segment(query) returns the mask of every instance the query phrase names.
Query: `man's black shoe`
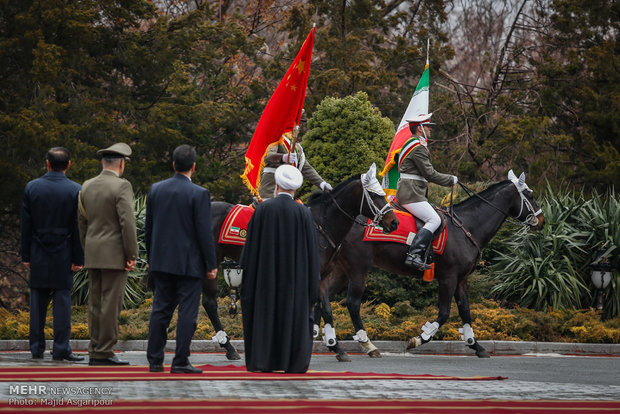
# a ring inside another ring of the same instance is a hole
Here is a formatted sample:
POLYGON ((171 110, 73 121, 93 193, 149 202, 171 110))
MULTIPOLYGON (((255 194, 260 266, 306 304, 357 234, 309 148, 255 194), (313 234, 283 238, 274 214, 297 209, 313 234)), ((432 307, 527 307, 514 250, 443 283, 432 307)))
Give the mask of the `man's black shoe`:
POLYGON ((150 372, 163 372, 164 370, 164 368, 162 364, 150 364, 149 369, 150 372))
POLYGON ((183 373, 196 374, 200 374, 202 373, 202 369, 193 367, 188 361, 188 364, 183 366, 172 366, 170 372, 173 373, 183 373))
POLYGON ((71 353, 63 357, 58 357, 54 356, 53 359, 55 361, 62 361, 64 360, 73 362, 82 361, 85 359, 84 357, 73 354, 75 353, 71 353))
POLYGON ((32 359, 42 359, 44 358, 43 354, 32 354, 32 359))
POLYGON ((107 358, 100 359, 96 358, 90 358, 89 363, 89 365, 129 365, 129 361, 125 361, 119 360, 117 356, 115 354, 115 356, 107 358))

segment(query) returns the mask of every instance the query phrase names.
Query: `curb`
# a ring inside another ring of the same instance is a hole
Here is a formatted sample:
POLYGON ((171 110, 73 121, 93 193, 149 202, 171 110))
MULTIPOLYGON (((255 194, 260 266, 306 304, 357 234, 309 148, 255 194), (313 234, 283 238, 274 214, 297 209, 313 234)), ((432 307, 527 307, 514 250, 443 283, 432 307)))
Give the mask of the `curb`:
MULTIPOLYGON (((478 342, 490 353, 497 355, 550 354, 572 355, 607 355, 620 356, 620 344, 574 343, 505 341, 482 340, 478 342)), ((445 354, 449 355, 476 354, 470 349, 461 341, 432 341, 418 348, 410 350, 409 354, 445 354)), ((372 343, 383 353, 404 353, 407 341, 378 341, 372 343)), ((217 343, 209 340, 192 340, 191 347, 191 352, 224 352, 223 348, 217 343)), ((146 351, 147 340, 127 340, 118 342, 114 349, 118 351, 146 351)), ((29 345, 28 340, 0 340, 0 351, 29 351, 29 345)), ((343 340, 338 342, 344 351, 352 353, 365 353, 357 341, 349 340, 343 340)), ((88 349, 89 340, 70 340, 70 346, 77 351, 84 351, 88 349)), ((314 341, 313 353, 332 353, 329 349, 320 341, 314 341)), ((244 352, 244 340, 231 340, 232 345, 240 352, 244 352)), ((166 344, 166 351, 173 352, 175 348, 175 340, 169 340, 166 344)), ((46 349, 51 349, 53 340, 46 340, 46 349)))

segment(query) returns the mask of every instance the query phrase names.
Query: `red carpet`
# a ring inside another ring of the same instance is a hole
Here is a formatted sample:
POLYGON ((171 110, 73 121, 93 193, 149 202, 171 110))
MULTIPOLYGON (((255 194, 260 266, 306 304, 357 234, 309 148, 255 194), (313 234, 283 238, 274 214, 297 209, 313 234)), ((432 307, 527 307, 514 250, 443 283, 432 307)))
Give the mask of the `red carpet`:
POLYGON ((367 413, 430 413, 441 414, 468 413, 484 414, 507 413, 522 413, 533 414, 554 412, 561 413, 617 413, 620 409, 620 401, 542 400, 513 401, 509 400, 418 400, 384 399, 302 400, 292 399, 248 400, 215 399, 211 400, 198 400, 163 399, 159 400, 96 400, 102 405, 95 407, 87 402, 80 407, 75 399, 68 402, 59 401, 57 407, 52 407, 48 401, 41 404, 33 399, 23 406, 17 402, 0 401, 0 412, 40 412, 67 411, 83 413, 96 411, 103 411, 113 413, 134 413, 138 412, 154 414, 199 413, 224 413, 228 414, 265 413, 346 413, 350 414, 367 413))
POLYGON ((22 382, 31 381, 121 381, 144 380, 365 380, 369 379, 420 380, 497 380, 506 379, 506 377, 484 377, 480 376, 470 377, 459 377, 440 375, 419 375, 376 373, 342 372, 328 371, 309 371, 305 374, 265 373, 247 372, 244 366, 238 366, 230 365, 224 366, 202 365, 203 373, 199 375, 193 374, 169 374, 170 367, 166 365, 164 373, 150 373, 147 366, 100 366, 74 365, 72 366, 26 366, 0 367, 0 381, 22 382))

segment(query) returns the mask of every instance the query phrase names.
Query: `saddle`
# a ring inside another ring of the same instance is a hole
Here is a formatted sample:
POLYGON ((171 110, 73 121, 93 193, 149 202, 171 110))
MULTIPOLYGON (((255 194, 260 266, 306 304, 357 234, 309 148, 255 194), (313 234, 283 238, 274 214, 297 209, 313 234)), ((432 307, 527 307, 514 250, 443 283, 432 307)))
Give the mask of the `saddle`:
MULTIPOLYGON (((417 232, 418 226, 423 225, 422 221, 416 217, 394 200, 391 203, 394 208, 394 212, 398 217, 400 223, 397 230, 388 234, 384 233, 380 227, 368 226, 366 229, 363 240, 369 242, 392 242, 404 244, 410 247, 417 232)), ((434 276, 434 254, 442 255, 448 238, 448 232, 447 221, 445 211, 434 207, 441 219, 441 224, 437 230, 433 233, 432 251, 427 251, 426 256, 426 262, 432 267, 423 273, 423 280, 429 282, 433 280, 434 276)))
MULTIPOLYGON (((438 214, 441 220, 441 223, 437 230, 433 233, 434 239, 440 235, 445 229, 447 225, 447 221, 445 213, 445 210, 442 209, 435 206, 432 206, 438 214)), ((394 208, 412 217, 415 221, 417 229, 417 223, 423 221, 415 216, 401 205, 400 205, 395 198, 391 203, 394 208)))
MULTIPOLYGON (((398 229, 390 233, 384 233, 381 227, 377 227, 370 225, 366 228, 363 241, 370 242, 394 242, 410 246, 417 232, 417 227, 422 225, 422 221, 414 216, 395 201, 390 202, 394 208, 394 212, 397 216, 400 223, 398 229)), ((433 243, 433 253, 442 255, 447 241, 448 234, 447 219, 444 211, 435 207, 441 219, 441 226, 434 232, 433 243)), ((369 225, 372 220, 368 220, 369 225)))

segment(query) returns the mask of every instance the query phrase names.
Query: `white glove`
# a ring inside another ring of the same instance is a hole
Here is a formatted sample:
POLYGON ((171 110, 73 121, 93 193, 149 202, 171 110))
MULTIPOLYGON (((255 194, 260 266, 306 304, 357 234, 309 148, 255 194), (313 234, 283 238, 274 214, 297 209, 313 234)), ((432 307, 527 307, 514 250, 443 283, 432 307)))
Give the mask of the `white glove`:
POLYGON ((456 185, 458 183, 458 179, 457 176, 453 176, 453 185, 456 185))
POLYGON ((323 181, 319 186, 321 190, 326 191, 332 191, 333 189, 331 185, 325 181, 323 181))
POLYGON ((296 164, 297 162, 297 154, 293 152, 294 153, 287 153, 282 156, 282 161, 285 163, 292 164, 296 164))

